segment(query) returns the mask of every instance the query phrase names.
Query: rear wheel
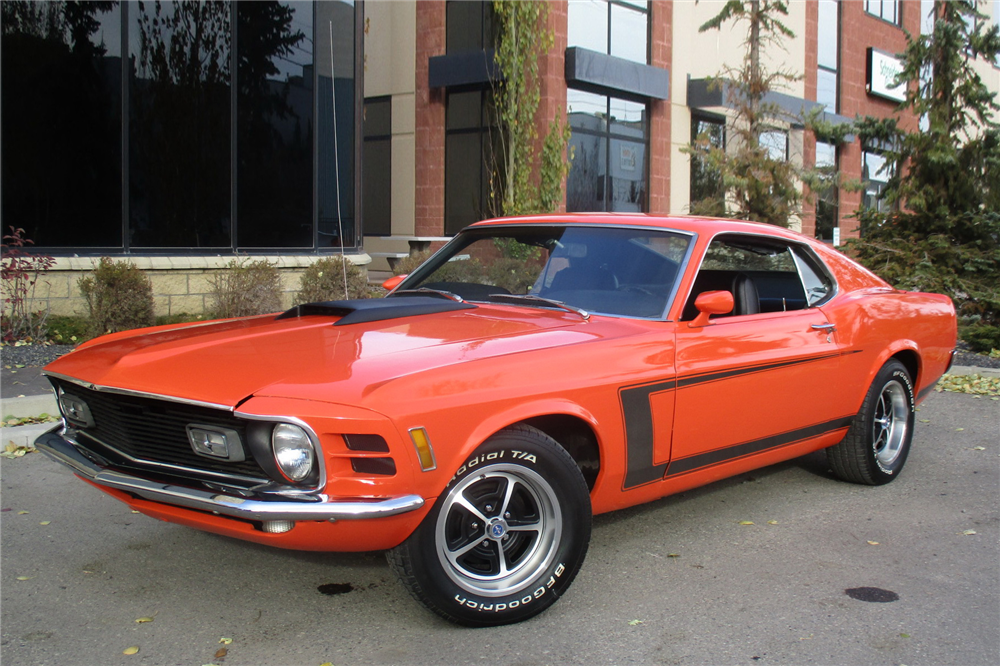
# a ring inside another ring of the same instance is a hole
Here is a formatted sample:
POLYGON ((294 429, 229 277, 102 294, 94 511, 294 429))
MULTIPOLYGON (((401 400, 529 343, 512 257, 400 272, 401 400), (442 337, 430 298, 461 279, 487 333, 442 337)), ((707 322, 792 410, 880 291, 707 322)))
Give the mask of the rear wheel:
POLYGON ((507 428, 488 440, 464 464, 414 534, 388 554, 389 562, 413 596, 431 610, 454 622, 471 626, 493 626, 525 620, 548 608, 568 588, 586 555, 592 525, 588 490, 578 466, 568 453, 552 439, 528 425, 507 428))
POLYGON ((827 449, 828 461, 835 474, 843 480, 870 485, 881 485, 895 479, 903 468, 910 449, 914 417, 914 397, 911 378, 902 363, 892 359, 881 368, 867 394, 861 409, 844 439, 838 444, 827 449))

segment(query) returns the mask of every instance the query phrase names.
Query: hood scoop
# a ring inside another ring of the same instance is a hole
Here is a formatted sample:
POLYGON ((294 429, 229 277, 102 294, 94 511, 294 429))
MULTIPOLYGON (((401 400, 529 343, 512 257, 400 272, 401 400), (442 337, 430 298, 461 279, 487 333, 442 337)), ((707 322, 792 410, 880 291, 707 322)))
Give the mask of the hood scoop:
POLYGON ((307 303, 296 306, 277 316, 276 319, 284 319, 318 315, 325 316, 337 316, 342 317, 333 325, 338 326, 400 318, 404 317, 472 309, 478 307, 472 304, 427 296, 407 296, 403 297, 331 301, 307 303))

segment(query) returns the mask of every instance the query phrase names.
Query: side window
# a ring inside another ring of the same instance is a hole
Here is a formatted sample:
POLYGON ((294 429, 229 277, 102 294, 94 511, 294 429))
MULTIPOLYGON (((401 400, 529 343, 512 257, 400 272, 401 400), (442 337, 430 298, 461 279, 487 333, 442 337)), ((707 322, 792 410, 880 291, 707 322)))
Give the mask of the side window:
POLYGON ((698 314, 694 301, 703 292, 720 290, 732 292, 734 298, 734 310, 725 316, 734 316, 800 310, 814 306, 832 295, 834 289, 833 282, 808 252, 778 240, 753 236, 723 235, 713 240, 707 251, 682 315, 682 320, 691 320, 698 314))
POLYGON ((805 291, 808 307, 813 307, 829 299, 835 293, 835 285, 832 279, 826 271, 822 269, 820 264, 806 251, 800 248, 794 248, 792 253, 805 291))

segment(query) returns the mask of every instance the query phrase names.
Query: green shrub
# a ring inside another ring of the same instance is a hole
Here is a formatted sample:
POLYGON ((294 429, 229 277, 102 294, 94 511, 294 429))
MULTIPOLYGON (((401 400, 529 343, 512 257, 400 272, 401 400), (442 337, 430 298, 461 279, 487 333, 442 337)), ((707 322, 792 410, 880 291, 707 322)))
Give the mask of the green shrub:
POLYGON ((48 323, 47 340, 57 344, 78 344, 91 338, 89 323, 85 317, 77 316, 50 315, 48 323))
POLYGON ((981 353, 989 353, 993 350, 1000 349, 1000 326, 991 325, 982 323, 963 328, 960 332, 961 338, 975 351, 981 353))
POLYGON ((210 316, 214 318, 229 318, 263 314, 282 310, 280 275, 275 265, 264 259, 252 261, 246 258, 238 258, 230 261, 224 270, 210 278, 212 304, 209 309, 210 316))
POLYGON ((393 267, 393 271, 394 275, 409 275, 427 259, 431 256, 432 251, 425 251, 423 252, 413 253, 406 257, 397 261, 393 267))
POLYGON ((154 325, 154 301, 150 279, 130 261, 124 260, 117 262, 107 257, 102 257, 91 275, 78 279, 78 285, 87 305, 88 313, 89 332, 92 336, 154 325))
POLYGON ((195 315, 184 312, 186 313, 181 313, 166 315, 160 315, 155 318, 155 322, 157 326, 184 323, 191 323, 205 320, 207 317, 204 315, 195 315))
POLYGON ((300 291, 294 300, 294 304, 349 299, 362 299, 380 297, 385 291, 369 285, 366 272, 348 260, 339 256, 328 256, 320 259, 306 269, 300 279, 300 291), (347 292, 346 297, 344 292, 345 268, 346 272, 347 292))

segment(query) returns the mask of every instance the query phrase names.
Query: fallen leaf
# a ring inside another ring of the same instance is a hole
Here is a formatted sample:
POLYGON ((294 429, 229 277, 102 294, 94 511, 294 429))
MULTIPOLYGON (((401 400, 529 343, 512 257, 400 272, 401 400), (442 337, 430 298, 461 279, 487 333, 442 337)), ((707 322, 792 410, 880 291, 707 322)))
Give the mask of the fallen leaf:
POLYGON ((737 524, 742 525, 752 525, 756 524, 752 521, 746 520, 742 521, 741 521, 737 524))
POLYGON ((229 645, 233 642, 233 638, 222 637, 224 638, 220 638, 219 642, 220 644, 229 645))
POLYGON ((135 623, 144 623, 153 622, 155 618, 151 617, 142 617, 135 620, 135 623))
POLYGON ((29 514, 29 511, 18 511, 18 515, 24 515, 29 514))
POLYGON ((964 428, 960 427, 959 427, 954 430, 957 432, 965 431, 964 430, 964 428))
POLYGON ((39 525, 44 526, 51 524, 51 521, 43 521, 39 523, 39 525))
POLYGON ((680 556, 679 554, 675 553, 668 553, 667 557, 670 558, 679 558, 680 556))
POLYGON ((631 626, 636 626, 644 623, 644 620, 634 619, 627 623, 631 626))
POLYGON ((771 520, 766 522, 770 525, 775 525, 779 524, 778 521, 774 520, 771 520))
POLYGON ((973 447, 972 450, 980 451, 985 450, 985 447, 981 446, 975 446, 977 447, 973 447))
POLYGON ((137 646, 132 646, 127 648, 123 651, 124 656, 125 655, 133 655, 138 653, 139 651, 139 647, 137 646))
POLYGON ((880 543, 876 541, 872 541, 870 540, 866 542, 870 545, 876 546, 881 544, 880 543))
POLYGON ((930 419, 920 419, 920 422, 925 423, 929 423, 930 421, 930 419))
POLYGON ((19 581, 26 581, 35 578, 35 576, 20 576, 16 578, 19 581))
POLYGON ((909 634, 905 633, 901 633, 898 635, 902 638, 910 638, 911 636, 909 634))
POLYGON ((131 513, 135 514, 139 514, 140 512, 137 510, 132 510, 131 513))
POLYGON ((324 662, 324 663, 319 666, 335 666, 331 663, 333 662, 324 662))
POLYGON ((228 649, 224 647, 219 649, 218 649, 214 656, 215 659, 221 659, 225 657, 228 653, 228 649))
POLYGON ((968 536, 975 535, 978 533, 975 530, 971 529, 966 529, 968 530, 965 530, 960 534, 968 536))

